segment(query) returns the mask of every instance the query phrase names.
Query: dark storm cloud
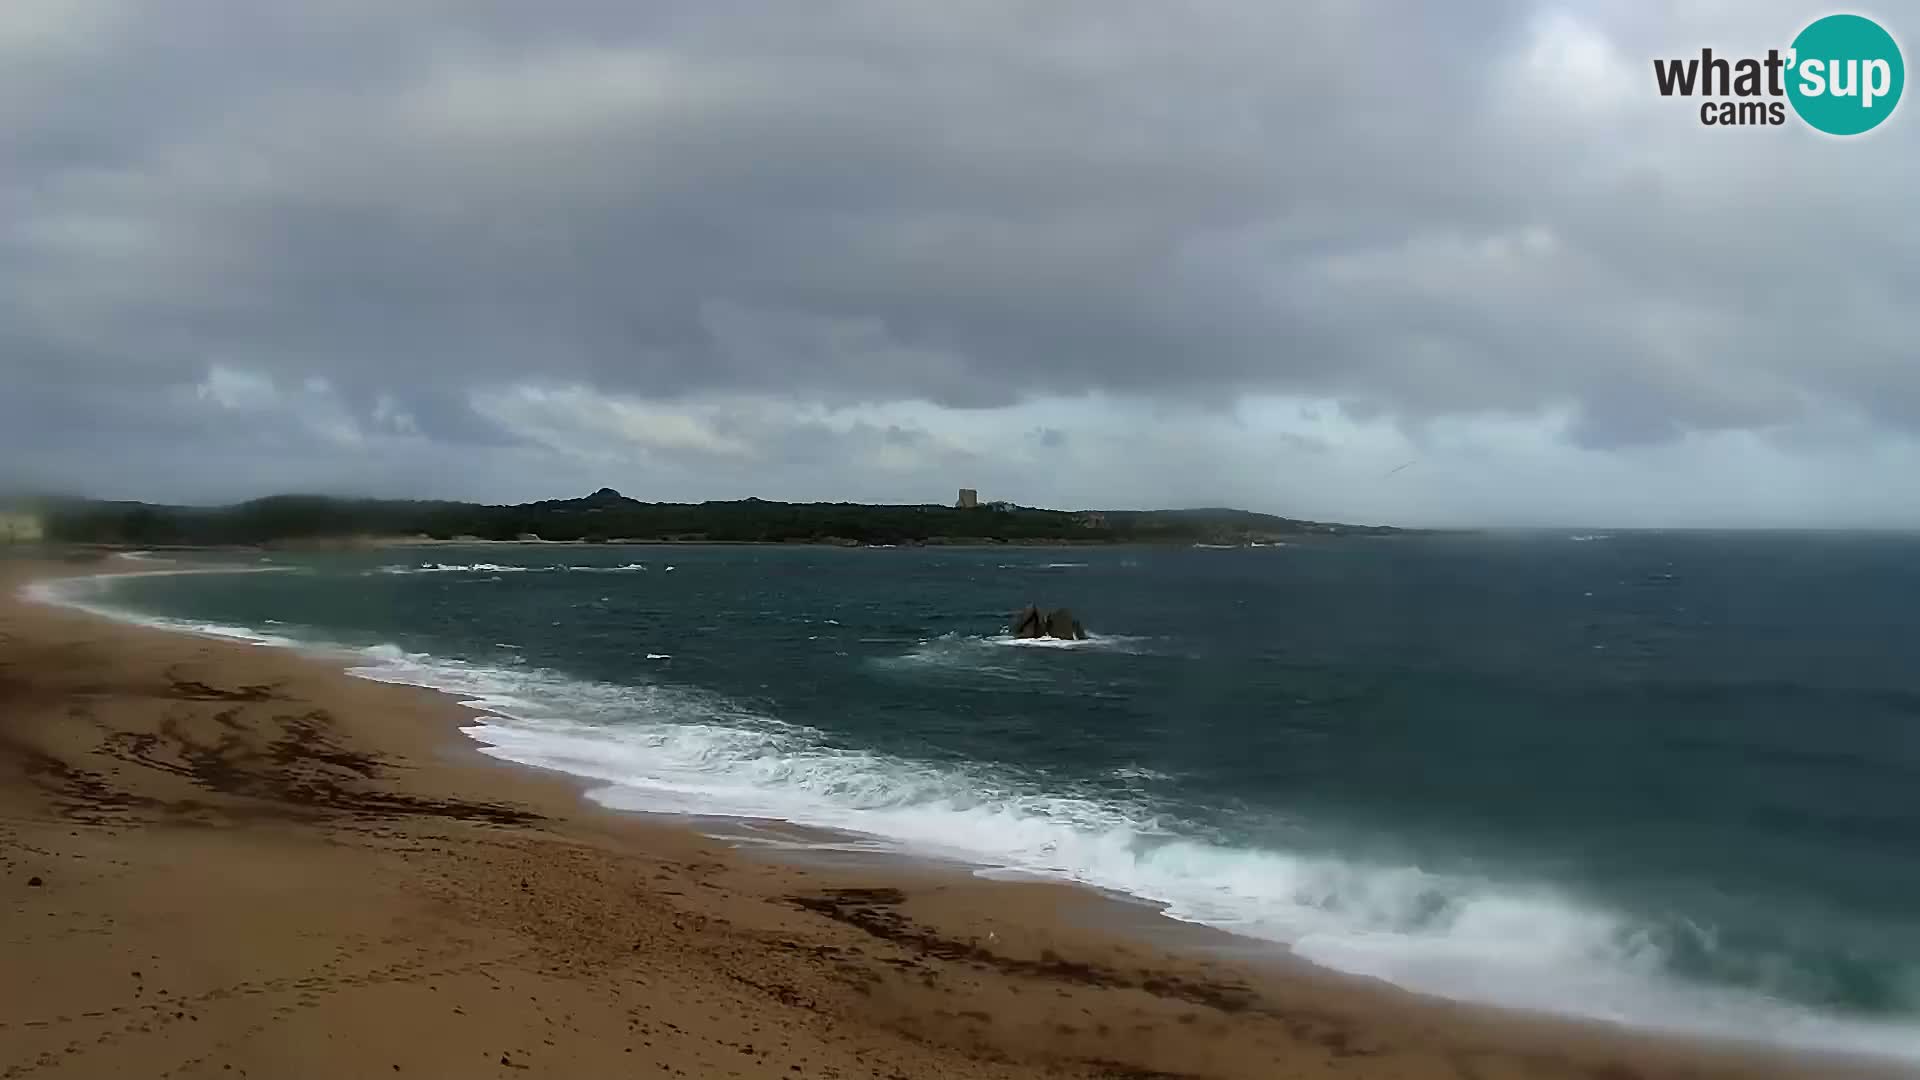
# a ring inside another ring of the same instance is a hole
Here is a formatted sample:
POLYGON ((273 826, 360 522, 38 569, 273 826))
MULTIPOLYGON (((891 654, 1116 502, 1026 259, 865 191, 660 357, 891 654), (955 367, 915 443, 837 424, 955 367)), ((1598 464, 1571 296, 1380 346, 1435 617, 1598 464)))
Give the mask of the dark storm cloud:
MULTIPOLYGON (((1452 417, 1565 414, 1568 446, 1604 451, 1673 442, 1695 432, 1770 430, 1836 408, 1904 438, 1920 421, 1907 305, 1920 239, 1901 207, 1914 175, 1912 122, 1842 145, 1791 130, 1712 132, 1650 91, 1646 59, 1731 39, 1775 45, 1806 21, 1806 8, 1745 9, 1700 20, 1594 6, 1076 3, 1052 4, 437 2, 279 6, 229 0, 150 4, 17 0, 0 21, 0 363, 9 387, 0 439, 65 482, 98 486, 109 471, 168 461, 166 475, 252 455, 244 482, 284 487, 278 476, 484 494, 485 477, 449 474, 460 447, 487 452, 498 484, 554 482, 614 460, 693 478, 785 459, 864 468, 916 454, 947 462, 929 418, 823 421, 809 411, 915 404, 962 413, 1080 395, 1196 403, 1219 414, 1259 394, 1321 398, 1417 432, 1452 417)), ((1088 440, 1029 423, 1006 442, 1065 454, 1088 440)), ((1326 448, 1330 436, 1294 433, 1288 446, 1326 448)))

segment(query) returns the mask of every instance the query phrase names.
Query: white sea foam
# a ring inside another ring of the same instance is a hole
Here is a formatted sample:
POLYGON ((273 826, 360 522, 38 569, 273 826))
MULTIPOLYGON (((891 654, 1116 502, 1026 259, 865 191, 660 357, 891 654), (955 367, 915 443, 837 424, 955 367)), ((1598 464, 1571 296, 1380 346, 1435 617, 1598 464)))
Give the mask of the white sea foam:
POLYGON ((1020 638, 1007 633, 992 635, 967 635, 953 632, 920 642, 902 659, 961 664, 989 659, 997 649, 1031 649, 1136 654, 1149 651, 1150 639, 1136 636, 1089 633, 1085 638, 1076 640, 1052 638, 1020 638))
POLYGON ((210 567, 206 568, 181 568, 96 575, 32 583, 21 590, 24 596, 36 602, 58 605, 133 624, 255 644, 286 647, 297 644, 294 639, 248 627, 138 613, 107 603, 112 586, 120 579, 184 575, 288 572, 291 567, 254 567, 238 568, 210 567))
MULTIPOLYGON (((617 809, 782 820, 870 837, 855 842, 951 858, 992 872, 1069 880, 1155 902, 1170 916, 1282 943, 1313 962, 1442 995, 1672 1030, 1920 1062, 1920 1029, 1814 1013, 1752 992, 1680 983, 1668 977, 1656 937, 1631 917, 1550 886, 1467 876, 1334 855, 1211 843, 1143 798, 1018 776, 989 765, 935 764, 842 746, 821 732, 780 721, 697 689, 663 684, 626 685, 579 680, 549 671, 480 665, 382 645, 356 651, 356 676, 443 690, 487 714, 465 729, 489 756, 564 771, 601 783, 589 797, 617 809)), ((245 629, 134 615, 104 603, 106 583, 34 587, 38 597, 153 625, 282 646, 294 641, 245 629)), ((994 649, 1000 639, 956 639, 962 648, 994 649)))
POLYGON ((555 567, 531 567, 480 562, 463 564, 423 563, 417 565, 395 564, 380 567, 370 573, 397 575, 407 575, 437 573, 495 573, 544 572, 556 569, 555 567))
POLYGON ((1067 880, 1154 901, 1170 916, 1285 944, 1309 960, 1428 992, 1523 1009, 1542 1009, 1648 1027, 1920 1060, 1920 1033, 1910 1028, 1822 1016, 1753 993, 1680 984, 1660 974, 1664 956, 1632 919, 1549 887, 1461 876, 1341 857, 1211 844, 1142 801, 1043 788, 987 766, 936 765, 836 745, 822 733, 739 709, 722 699, 686 688, 585 683, 546 673, 505 672, 408 657, 375 664, 363 675, 450 689, 493 714, 467 729, 489 755, 600 780, 590 798, 615 809, 783 820, 855 833, 910 851, 1015 873, 1067 880))
POLYGON ((615 566, 573 565, 544 565, 534 566, 483 562, 452 564, 436 563, 404 564, 391 564, 366 572, 374 574, 403 575, 446 573, 480 574, 573 572, 592 573, 621 573, 644 572, 648 568, 642 563, 633 563, 615 566))
POLYGON ((1096 634, 1089 633, 1086 638, 1074 640, 1051 638, 1020 638, 1007 635, 973 639, 994 647, 1078 650, 1105 652, 1135 653, 1144 651, 1142 646, 1145 639, 1118 635, 1096 634))
POLYGON ((1161 782, 1173 779, 1172 775, 1158 770, 1136 765, 1132 765, 1113 769, 1111 775, 1122 780, 1133 780, 1155 782, 1161 782))
POLYGON ((1086 654, 1097 653, 1140 654, 1148 651, 1149 639, 1115 635, 1093 634, 1084 640, 1024 639, 1005 634, 985 636, 953 632, 918 642, 900 654, 875 658, 869 662, 880 670, 905 674, 957 673, 969 678, 985 678, 1020 682, 1050 679, 1046 666, 1020 662, 1019 652, 1030 650, 1086 654))
POLYGON ((906 851, 1118 891, 1163 905, 1167 915, 1285 944, 1306 958, 1340 970, 1376 976, 1413 989, 1515 1008, 1554 1011, 1646 1027, 1920 1060, 1920 1030, 1818 1015, 1750 992, 1684 985, 1661 975, 1662 954, 1630 919, 1547 887, 1437 874, 1414 867, 1207 843, 1142 803, 1046 790, 989 769, 940 766, 836 746, 818 732, 739 712, 706 695, 671 688, 517 683, 474 698, 500 714, 468 729, 490 755, 604 781, 590 797, 615 809, 775 819, 878 837, 906 851), (572 708, 551 705, 548 694, 579 697, 572 708))

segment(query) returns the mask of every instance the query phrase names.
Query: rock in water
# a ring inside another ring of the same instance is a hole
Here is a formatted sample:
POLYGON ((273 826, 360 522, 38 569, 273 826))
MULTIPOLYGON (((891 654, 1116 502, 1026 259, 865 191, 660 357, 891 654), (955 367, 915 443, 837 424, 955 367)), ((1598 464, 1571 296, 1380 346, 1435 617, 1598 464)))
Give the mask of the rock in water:
POLYGON ((1045 621, 1045 632, 1048 637, 1065 640, 1085 640, 1086 634, 1080 622, 1074 617, 1069 609, 1059 608, 1049 612, 1045 621))
POLYGON ((1017 638, 1038 638, 1044 636, 1046 628, 1046 620, 1036 606, 1030 605, 1014 615, 1011 626, 1011 633, 1017 638))
POLYGON ((1087 636, 1080 622, 1065 608, 1053 609, 1044 613, 1035 606, 1030 605, 1014 615, 1011 625, 1011 632, 1014 637, 1024 639, 1052 638, 1063 640, 1085 640, 1087 636))

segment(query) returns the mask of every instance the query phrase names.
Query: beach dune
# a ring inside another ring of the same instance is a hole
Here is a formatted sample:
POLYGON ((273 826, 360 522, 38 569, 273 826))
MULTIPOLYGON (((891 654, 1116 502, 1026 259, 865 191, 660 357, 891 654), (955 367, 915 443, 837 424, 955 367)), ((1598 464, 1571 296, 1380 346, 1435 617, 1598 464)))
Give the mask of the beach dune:
POLYGON ((466 711, 430 691, 367 682, 294 652, 132 627, 24 599, 23 585, 76 567, 14 560, 0 572, 0 1077, 887 1077, 1334 1077, 1457 1080, 1896 1075, 1862 1065, 1798 1060, 1435 1001, 1280 959, 1261 960, 1070 887, 986 881, 934 865, 778 862, 744 853, 687 825, 595 809, 569 780, 484 759, 456 731, 466 711))

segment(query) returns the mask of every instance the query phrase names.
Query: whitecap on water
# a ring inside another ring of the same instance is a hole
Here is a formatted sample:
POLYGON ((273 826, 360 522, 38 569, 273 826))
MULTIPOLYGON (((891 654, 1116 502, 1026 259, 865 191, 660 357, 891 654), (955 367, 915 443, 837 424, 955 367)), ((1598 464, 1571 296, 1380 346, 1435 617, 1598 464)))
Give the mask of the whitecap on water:
POLYGON ((1135 654, 1145 652, 1148 639, 1134 636, 1089 633, 1085 639, 1073 640, 1053 638, 1021 638, 1006 634, 976 639, 992 646, 999 647, 1075 650, 1135 654))
POLYGON ((1139 654, 1146 651, 1147 638, 1093 634, 1082 640, 1042 638, 1016 638, 1009 634, 973 635, 950 632, 933 638, 922 640, 900 655, 876 658, 873 662, 883 668, 910 670, 918 668, 948 668, 963 669, 992 677, 1018 679, 1041 676, 1045 671, 1019 664, 1010 650, 1061 651, 1065 652, 1139 654))
POLYGON ((1172 775, 1158 770, 1136 765, 1117 767, 1110 772, 1112 776, 1120 780, 1160 782, 1168 781, 1173 779, 1172 775))
POLYGON ((367 573, 403 575, 443 573, 491 573, 552 572, 557 567, 547 566, 535 567, 477 562, 464 564, 424 563, 415 565, 393 564, 380 567, 367 573))
POLYGON ((1086 568, 1089 564, 1085 562, 1048 562, 1046 563, 1021 563, 997 564, 997 569, 1008 570, 1059 569, 1086 568))

